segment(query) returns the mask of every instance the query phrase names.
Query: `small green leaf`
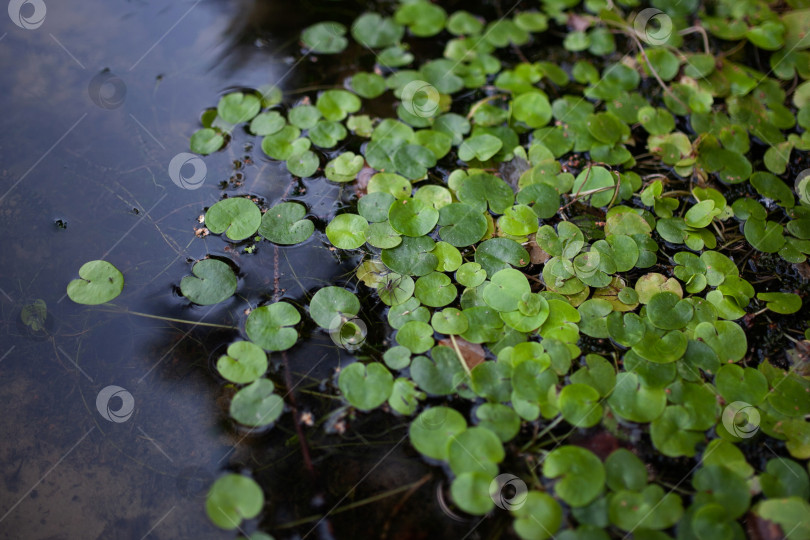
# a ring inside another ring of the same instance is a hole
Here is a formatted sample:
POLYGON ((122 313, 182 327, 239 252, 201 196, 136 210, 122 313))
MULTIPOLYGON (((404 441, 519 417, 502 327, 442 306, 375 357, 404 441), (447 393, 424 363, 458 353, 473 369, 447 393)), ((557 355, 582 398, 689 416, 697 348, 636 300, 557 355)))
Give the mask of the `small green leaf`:
POLYGON ((268 363, 266 353, 258 346, 250 342, 241 340, 228 345, 227 354, 220 356, 216 364, 217 370, 223 378, 231 382, 242 384, 250 383, 256 380, 267 371, 268 363))
POLYGON ((298 332, 292 327, 300 321, 300 314, 293 306, 285 302, 276 302, 276 303, 259 307, 253 310, 248 317, 245 326, 245 331, 249 339, 264 349, 270 351, 280 351, 288 349, 294 345, 298 338, 298 332))
POLYGON ((217 259, 205 259, 194 264, 192 270, 193 276, 187 276, 182 279, 180 285, 181 293, 192 302, 201 305, 212 305, 224 301, 233 295, 237 287, 237 279, 229 265, 217 259))
POLYGON ((301 34, 301 41, 311 52, 323 54, 335 54, 341 52, 346 48, 348 41, 345 36, 346 32, 346 28, 343 24, 332 21, 326 21, 314 24, 304 29, 301 34))
POLYGON ((230 405, 230 414, 232 418, 241 424, 252 427, 259 427, 268 425, 276 421, 283 412, 284 403, 281 397, 273 393, 274 385, 269 379, 260 378, 238 391, 234 396, 230 405))
POLYGON ((79 270, 79 279, 72 280, 67 286, 67 294, 71 300, 79 304, 90 305, 99 305, 110 301, 117 297, 123 289, 124 281, 122 273, 110 263, 100 260, 95 260, 83 264, 79 270))
POLYGON ((393 390, 393 376, 382 363, 374 362, 367 364, 356 362, 341 370, 338 382, 341 391, 350 404, 360 410, 367 411, 372 410, 388 400, 393 390))
POLYGON ((243 519, 251 519, 259 515, 264 505, 264 496, 258 484, 250 478, 236 474, 226 474, 216 480, 209 490, 206 500, 206 513, 213 523, 220 528, 229 530, 238 528, 243 519))
POLYGON ((306 214, 306 210, 304 206, 298 203, 290 202, 286 202, 278 204, 267 211, 262 218, 258 233, 272 242, 283 245, 294 245, 302 242, 311 236, 314 231, 314 225, 311 220, 303 219, 306 214))
POLYGON ((261 210, 249 199, 238 197, 221 200, 213 205, 205 214, 205 223, 210 232, 217 234, 225 233, 228 238, 235 241, 240 241, 250 237, 258 230, 262 220, 261 210))

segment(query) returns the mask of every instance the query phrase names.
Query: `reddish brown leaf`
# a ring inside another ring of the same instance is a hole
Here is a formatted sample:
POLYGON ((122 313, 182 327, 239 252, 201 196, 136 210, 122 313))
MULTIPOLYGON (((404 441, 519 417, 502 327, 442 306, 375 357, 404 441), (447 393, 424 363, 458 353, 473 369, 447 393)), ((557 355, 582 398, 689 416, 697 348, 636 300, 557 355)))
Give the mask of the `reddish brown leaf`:
MULTIPOLYGON (((462 356, 469 369, 471 370, 476 366, 485 361, 485 352, 482 346, 478 344, 471 343, 461 338, 456 337, 455 341, 462 356)), ((443 339, 439 341, 439 345, 443 345, 455 350, 455 348, 451 339, 443 339)))

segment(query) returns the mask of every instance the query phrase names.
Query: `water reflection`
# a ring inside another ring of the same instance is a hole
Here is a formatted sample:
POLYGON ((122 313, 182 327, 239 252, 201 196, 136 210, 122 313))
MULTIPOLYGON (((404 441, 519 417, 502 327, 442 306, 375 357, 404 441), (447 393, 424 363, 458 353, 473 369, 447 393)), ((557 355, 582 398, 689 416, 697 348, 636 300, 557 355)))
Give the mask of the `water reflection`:
MULTIPOLYGON (((114 303, 123 310, 235 325, 234 305, 218 306, 214 312, 186 306, 172 289, 188 270, 188 260, 224 251, 220 241, 194 241, 193 227, 197 214, 219 197, 219 181, 229 178, 241 147, 206 160, 210 179, 198 190, 180 190, 166 174, 173 155, 186 150, 200 110, 214 102, 229 83, 262 86, 287 69, 268 49, 249 56, 236 55, 224 32, 241 15, 236 6, 213 3, 114 3, 93 1, 75 5, 50 3, 41 26, 25 29, 6 18, 0 30, 0 58, 5 69, 0 88, 5 112, 0 142, 4 168, 0 172, 0 223, 3 229, 3 263, 0 267, 0 370, 6 383, 0 390, 4 439, 0 446, 4 488, 0 497, 0 529, 7 538, 230 538, 234 535, 213 528, 203 514, 204 488, 229 462, 239 435, 221 425, 222 413, 215 399, 221 387, 210 375, 208 360, 213 344, 230 341, 235 333, 80 307, 64 298, 65 287, 84 261, 103 258, 114 263, 126 276, 125 292, 114 303), (117 386, 103 407, 97 403, 100 390, 117 386), (237 65, 226 60, 236 57, 248 59, 237 65), (227 68, 211 62, 219 57, 227 68)), ((271 197, 277 170, 255 166, 245 171, 245 190, 271 197)))

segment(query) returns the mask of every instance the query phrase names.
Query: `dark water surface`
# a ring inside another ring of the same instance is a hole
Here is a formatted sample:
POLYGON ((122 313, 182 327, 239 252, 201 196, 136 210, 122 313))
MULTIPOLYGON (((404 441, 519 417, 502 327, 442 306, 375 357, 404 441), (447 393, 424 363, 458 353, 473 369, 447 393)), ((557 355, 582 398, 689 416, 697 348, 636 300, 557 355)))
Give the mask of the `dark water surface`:
MULTIPOLYGON (((239 469, 238 449, 243 435, 228 426, 217 401, 222 391, 208 368, 235 332, 147 318, 77 305, 64 297, 66 286, 86 260, 106 259, 125 274, 125 292, 112 303, 119 308, 162 316, 240 326, 244 298, 212 308, 189 307, 173 290, 189 271, 190 261, 209 253, 227 256, 240 265, 239 253, 227 253, 220 238, 195 239, 195 219, 221 196, 219 183, 230 178, 242 148, 238 143, 207 160, 207 177, 201 189, 183 190, 172 183, 166 171, 173 156, 186 150, 201 111, 232 85, 257 87, 278 81, 286 88, 292 62, 279 52, 284 39, 235 44, 251 8, 235 2, 87 1, 78 3, 47 2, 44 21, 38 28, 22 29, 4 14, 0 26, 2 129, 0 133, 0 223, 3 233, 0 273, 0 404, 0 471, 0 537, 35 539, 90 538, 234 538, 236 533, 215 529, 204 515, 204 493, 213 478, 227 467, 239 469), (112 384, 124 389, 108 403, 112 412, 128 404, 120 398, 132 395, 132 415, 123 422, 106 421, 95 404, 99 391, 112 384), (44 329, 33 330, 21 322, 21 309, 39 298, 48 306, 44 329)), ((244 185, 237 190, 277 200, 290 181, 268 163, 257 162, 243 169, 244 185)), ((284 253, 280 262, 320 257, 317 270, 305 275, 327 280, 338 270, 317 254, 324 248, 317 242, 284 253)), ((239 291, 246 295, 263 287, 264 278, 253 273, 239 291)), ((282 267, 282 285, 292 289, 295 285, 282 267)), ((35 6, 26 3, 22 14, 31 19, 35 6)), ((279 1, 272 9, 282 13, 286 7, 279 1)), ((261 261, 272 261, 272 250, 261 261)))

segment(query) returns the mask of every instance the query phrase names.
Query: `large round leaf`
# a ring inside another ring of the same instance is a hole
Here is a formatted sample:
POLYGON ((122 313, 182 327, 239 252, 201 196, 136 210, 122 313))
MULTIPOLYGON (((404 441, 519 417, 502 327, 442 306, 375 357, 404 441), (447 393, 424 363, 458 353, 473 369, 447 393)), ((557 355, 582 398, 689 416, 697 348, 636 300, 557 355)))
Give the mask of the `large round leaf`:
POLYGON ((411 443, 421 454, 434 459, 443 460, 447 459, 449 443, 452 437, 467 429, 467 424, 463 416, 455 410, 442 406, 437 406, 425 410, 410 423, 409 434, 411 443))
POLYGON ((258 231, 260 235, 277 244, 288 245, 298 244, 309 238, 314 231, 314 224, 309 220, 303 219, 306 213, 305 207, 301 204, 290 202, 285 202, 276 205, 267 211, 262 218, 258 231))
POLYGON ((218 202, 209 209, 204 217, 207 228, 213 233, 220 234, 224 232, 229 239, 236 241, 244 240, 254 234, 260 226, 262 218, 261 212, 255 203, 245 198, 229 198, 218 202))
POLYGON ((378 362, 373 362, 367 365, 360 362, 356 362, 341 370, 338 380, 338 384, 341 391, 350 404, 358 409, 366 411, 376 408, 388 399, 393 389, 393 377, 386 367, 378 362))
POLYGON ((206 499, 206 513, 213 523, 218 527, 229 530, 238 528, 242 520, 255 518, 264 506, 264 496, 258 484, 250 478, 236 474, 228 474, 221 477, 211 486, 206 499))
POLYGON ((280 351, 288 349, 296 343, 299 334, 292 326, 300 322, 300 314, 294 307, 285 302, 278 302, 273 304, 258 307, 251 312, 246 321, 245 330, 249 338, 255 343, 266 350, 273 351, 280 351))
POLYGON ((401 234, 412 237, 419 237, 425 235, 431 231, 439 220, 439 212, 432 206, 425 203, 418 199, 404 199, 394 201, 391 205, 388 216, 391 225, 395 230, 401 234))
POLYGON ((124 279, 120 271, 107 261, 95 260, 83 264, 79 270, 80 279, 75 279, 68 284, 67 293, 71 300, 79 304, 96 305, 105 303, 117 297, 123 289, 124 279))
POLYGON ((216 259, 205 259, 196 263, 192 269, 193 276, 186 276, 181 281, 180 286, 183 296, 195 303, 201 305, 210 305, 222 302, 233 295, 237 287, 237 279, 229 265, 216 259))
POLYGON ((266 353, 254 343, 240 340, 229 345, 227 353, 219 358, 216 365, 217 369, 221 376, 231 382, 242 384, 250 383, 254 381, 267 371, 268 363, 266 353))
POLYGON ((269 379, 259 378, 249 385, 241 389, 233 397, 230 407, 230 415, 238 422, 246 426, 259 427, 271 424, 276 421, 283 411, 284 403, 281 397, 273 393, 274 385, 269 379))
POLYGON ((582 507, 594 500, 603 490, 606 478, 604 466, 597 456, 584 448, 569 445, 557 448, 549 453, 543 463, 543 475, 549 478, 559 478, 554 488, 557 495, 573 507, 582 507))
POLYGON ((360 302, 354 294, 345 289, 338 287, 331 286, 319 289, 315 294, 310 302, 310 315, 315 322, 323 328, 332 329, 340 323, 341 319, 345 319, 353 317, 360 311, 360 302))

